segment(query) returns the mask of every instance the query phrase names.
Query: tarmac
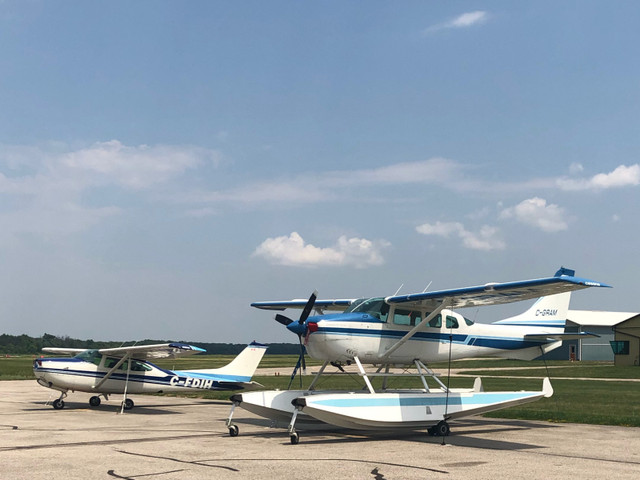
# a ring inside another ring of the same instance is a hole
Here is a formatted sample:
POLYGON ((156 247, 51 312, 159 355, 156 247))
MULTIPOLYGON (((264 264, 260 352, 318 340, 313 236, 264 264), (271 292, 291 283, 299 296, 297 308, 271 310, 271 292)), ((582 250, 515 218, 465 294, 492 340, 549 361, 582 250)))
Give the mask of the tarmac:
POLYGON ((421 431, 384 434, 361 433, 324 427, 305 429, 299 424, 300 444, 291 446, 284 425, 272 426, 269 421, 236 408, 233 421, 241 428, 239 437, 230 437, 225 424, 230 408, 230 402, 162 396, 131 396, 137 406, 120 415, 121 396, 113 396, 96 409, 88 406, 89 394, 75 393, 66 398, 64 410, 54 410, 46 401, 57 398, 57 393, 28 381, 0 381, 0 480, 117 479, 282 479, 526 479, 598 478, 635 479, 640 478, 640 428, 634 428, 504 420, 474 417, 451 423, 452 434, 444 438, 432 437, 421 431))

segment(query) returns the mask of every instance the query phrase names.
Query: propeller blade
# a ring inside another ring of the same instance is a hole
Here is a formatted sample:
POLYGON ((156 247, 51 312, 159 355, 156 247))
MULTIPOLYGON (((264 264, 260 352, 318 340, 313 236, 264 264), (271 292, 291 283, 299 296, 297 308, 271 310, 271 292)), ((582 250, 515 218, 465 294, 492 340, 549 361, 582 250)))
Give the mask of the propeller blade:
POLYGON ((282 325, 287 326, 295 321, 281 314, 276 314, 274 318, 275 318, 275 320, 282 324, 282 325))
POLYGON ((317 298, 317 291, 314 291, 311 295, 302 312, 300 318, 298 322, 299 324, 303 324, 306 321, 310 314, 314 306, 315 302, 317 298))
POLYGON ((302 369, 303 373, 306 373, 305 351, 305 348, 302 341, 302 335, 299 335, 300 351, 300 357, 302 365, 302 369))

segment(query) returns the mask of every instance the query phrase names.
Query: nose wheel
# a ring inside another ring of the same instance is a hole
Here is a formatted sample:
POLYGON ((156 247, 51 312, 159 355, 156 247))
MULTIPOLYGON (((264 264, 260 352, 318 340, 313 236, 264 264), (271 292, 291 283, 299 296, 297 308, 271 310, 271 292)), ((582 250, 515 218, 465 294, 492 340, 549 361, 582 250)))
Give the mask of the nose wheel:
POLYGON ((450 429, 449 425, 446 421, 442 420, 436 425, 428 428, 428 433, 433 436, 439 436, 444 437, 450 435, 450 429))
POLYGON ((65 404, 65 402, 61 399, 57 399, 52 402, 52 404, 53 408, 57 410, 63 409, 65 404))

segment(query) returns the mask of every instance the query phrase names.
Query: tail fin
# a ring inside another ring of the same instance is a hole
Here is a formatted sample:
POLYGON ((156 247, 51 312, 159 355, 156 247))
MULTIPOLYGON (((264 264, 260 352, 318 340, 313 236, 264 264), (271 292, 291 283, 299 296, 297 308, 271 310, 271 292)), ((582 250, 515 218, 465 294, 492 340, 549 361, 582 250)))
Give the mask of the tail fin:
POLYGON ((230 375, 232 376, 251 378, 258 366, 268 347, 256 342, 252 342, 228 364, 220 368, 214 369, 205 369, 193 370, 189 371, 204 374, 230 375))
POLYGON ((563 332, 568 314, 571 292, 566 292, 558 294, 552 295, 539 298, 527 311, 519 315, 495 322, 493 324, 506 325, 512 325, 538 327, 550 328, 554 332, 563 332))

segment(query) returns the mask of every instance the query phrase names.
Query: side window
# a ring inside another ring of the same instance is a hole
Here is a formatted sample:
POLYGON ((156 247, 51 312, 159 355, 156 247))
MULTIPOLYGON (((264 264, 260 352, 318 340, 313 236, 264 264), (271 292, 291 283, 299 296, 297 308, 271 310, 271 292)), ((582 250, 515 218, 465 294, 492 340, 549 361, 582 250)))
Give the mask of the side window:
POLYGON ((108 358, 105 358, 104 365, 105 368, 110 369, 112 368, 118 363, 119 359, 114 358, 110 357, 106 357, 108 358))
POLYGON ((383 301, 380 310, 380 314, 378 317, 381 321, 386 322, 388 321, 388 316, 390 308, 388 304, 383 301))
POLYGON ((139 361, 134 360, 132 361, 131 370, 134 371, 139 371, 137 372, 144 371, 150 371, 151 367, 144 363, 139 361))
POLYGON ((452 316, 446 316, 446 327, 447 329, 454 328, 458 328, 459 326, 458 322, 456 318, 452 316))
POLYGON ((393 318, 393 323, 399 325, 403 325, 414 326, 421 321, 421 312, 402 310, 395 310, 393 318))
MULTIPOLYGON (((114 367, 120 360, 120 358, 107 357, 105 360, 104 365, 105 368, 110 369, 114 367)), ((118 370, 127 370, 128 366, 128 361, 124 361, 118 368, 118 370)))
POLYGON ((441 328, 442 324, 442 317, 439 313, 438 315, 429 321, 429 326, 433 328, 441 328))

